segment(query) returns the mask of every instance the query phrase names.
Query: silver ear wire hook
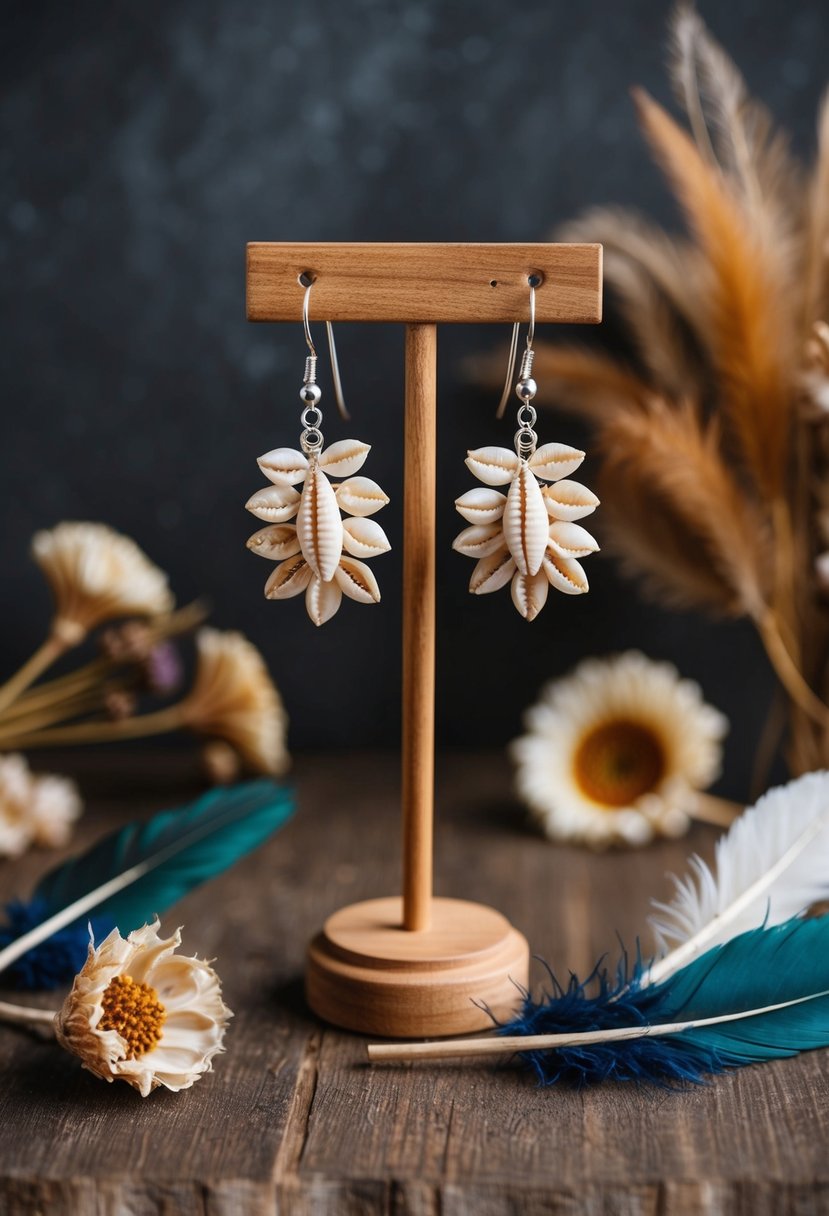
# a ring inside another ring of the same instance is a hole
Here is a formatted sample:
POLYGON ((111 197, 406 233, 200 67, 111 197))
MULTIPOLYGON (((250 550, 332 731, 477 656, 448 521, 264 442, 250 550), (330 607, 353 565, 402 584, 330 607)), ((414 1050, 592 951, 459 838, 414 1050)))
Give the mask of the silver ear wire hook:
MULTIPOLYGON (((344 399, 342 384, 332 324, 326 321, 326 327, 335 397, 340 415, 347 422, 350 418, 344 399)), ((306 362, 306 377, 310 369, 314 377, 313 381, 306 380, 306 383, 315 382, 315 378, 317 354, 310 330, 309 315, 309 302, 314 280, 310 279, 307 283, 304 293, 302 315, 304 334, 310 357, 314 364, 309 368, 306 362)), ((300 276, 300 282, 307 276, 300 276)))
MULTIPOLYGON (((520 327, 520 322, 515 322, 513 326, 506 377, 502 394, 496 413, 496 419, 502 418, 510 395, 517 355, 520 327)), ((534 353, 532 348, 535 332, 536 308, 535 291, 539 281, 538 276, 533 274, 529 276, 527 281, 530 288, 530 317, 525 350, 522 360, 522 377, 524 377, 524 369, 526 366, 528 376, 531 369, 534 353)))
POLYGON ((520 322, 515 322, 513 326, 508 361, 506 377, 502 394, 496 413, 496 419, 502 419, 510 394, 516 359, 519 338, 520 322))

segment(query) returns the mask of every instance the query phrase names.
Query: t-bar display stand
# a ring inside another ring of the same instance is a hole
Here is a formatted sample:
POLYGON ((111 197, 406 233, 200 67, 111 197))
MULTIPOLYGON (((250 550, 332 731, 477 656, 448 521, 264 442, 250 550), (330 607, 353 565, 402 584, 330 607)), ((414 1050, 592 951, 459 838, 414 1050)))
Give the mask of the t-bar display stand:
POLYGON ((332 915, 309 947, 306 987, 309 1004, 325 1020, 356 1031, 388 1037, 439 1036, 477 1030, 492 1024, 487 1011, 504 1015, 516 1005, 516 983, 527 985, 529 957, 527 942, 500 913, 484 905, 432 895, 432 842, 434 797, 436 379, 438 323, 511 323, 529 318, 529 275, 537 276, 536 315, 537 323, 597 323, 601 318, 601 246, 569 244, 319 244, 249 243, 247 253, 247 314, 250 321, 301 323, 304 290, 298 277, 312 276, 314 321, 395 322, 406 324, 403 618, 402 779, 403 896, 374 899, 347 907, 332 915))

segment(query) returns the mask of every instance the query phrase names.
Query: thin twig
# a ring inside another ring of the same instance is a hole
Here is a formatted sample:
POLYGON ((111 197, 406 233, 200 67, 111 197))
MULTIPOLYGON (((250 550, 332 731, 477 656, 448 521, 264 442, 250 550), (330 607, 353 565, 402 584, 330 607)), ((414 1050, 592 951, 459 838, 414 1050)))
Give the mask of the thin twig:
POLYGON ((741 804, 713 795, 699 792, 696 796, 695 802, 689 813, 694 820, 726 829, 740 816, 745 808, 741 804))
POLYGON ((14 675, 0 687, 0 711, 18 698, 23 691, 36 680, 38 676, 60 657, 68 647, 67 641, 53 632, 14 675))
POLYGON ((829 710, 807 683, 788 650, 781 634, 779 625, 773 612, 769 610, 765 615, 756 620, 756 624, 770 661, 781 683, 793 701, 814 721, 824 727, 829 723, 829 710))
POLYGON ((94 743, 139 738, 169 732, 182 728, 187 724, 181 702, 158 711, 115 722, 85 722, 47 729, 29 734, 21 734, 3 739, 3 748, 26 750, 44 747, 94 743))
POLYGON ((53 1028, 56 1013, 52 1010, 45 1010, 37 1008, 26 1007, 0 1001, 0 1020, 13 1024, 47 1026, 53 1028))

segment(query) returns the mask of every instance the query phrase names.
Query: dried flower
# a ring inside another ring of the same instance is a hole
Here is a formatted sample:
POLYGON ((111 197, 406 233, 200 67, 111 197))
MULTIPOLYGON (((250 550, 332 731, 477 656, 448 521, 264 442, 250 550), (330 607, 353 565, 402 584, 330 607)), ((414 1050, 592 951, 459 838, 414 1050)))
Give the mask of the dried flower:
POLYGON ((21 755, 0 756, 0 855, 13 857, 22 854, 31 845, 32 835, 28 820, 28 810, 32 784, 32 778, 25 758, 21 755))
POLYGON ((637 651, 607 659, 583 661, 569 677, 549 683, 524 719, 529 733, 512 744, 519 790, 550 838, 604 847, 613 844, 642 845, 658 835, 675 836, 686 831, 696 792, 705 789, 718 774, 721 762, 721 741, 728 727, 724 716, 704 702, 698 684, 680 677, 673 665, 653 662, 637 651))
POLYGON ((148 690, 159 696, 165 696, 175 691, 182 682, 182 666, 178 650, 172 642, 165 641, 153 647, 145 659, 143 665, 143 675, 148 690))
POLYGON ((198 665, 193 688, 182 703, 181 710, 185 723, 198 733, 223 739, 232 745, 247 764, 254 770, 273 774, 283 772, 289 763, 285 743, 287 719, 280 697, 259 651, 240 633, 204 628, 197 633, 198 665))
POLYGON ((32 774, 22 754, 0 756, 0 855, 18 856, 33 844, 48 847, 62 847, 68 842, 73 824, 81 812, 82 804, 77 788, 70 780, 57 776, 32 774))
POLYGON ((76 644, 91 629, 104 621, 133 613, 150 616, 170 611, 174 604, 166 576, 131 539, 100 523, 64 522, 50 530, 37 532, 32 541, 32 553, 48 579, 54 596, 56 609, 53 631, 67 644, 76 644))
POLYGON ((29 806, 29 819, 33 843, 41 847, 63 848, 69 841, 74 823, 81 813, 82 804, 77 788, 72 781, 60 776, 45 774, 32 777, 32 794, 29 806))
POLYGON ((83 1066, 104 1080, 122 1079, 134 1087, 144 1097, 160 1085, 175 1092, 190 1087, 203 1073, 212 1071, 212 1058, 223 1049, 224 1032, 232 1013, 223 1003, 218 975, 204 960, 174 955, 182 940, 178 930, 168 939, 160 939, 158 920, 122 938, 117 928, 97 947, 90 943, 87 959, 54 1023, 60 1045, 80 1057, 83 1066))

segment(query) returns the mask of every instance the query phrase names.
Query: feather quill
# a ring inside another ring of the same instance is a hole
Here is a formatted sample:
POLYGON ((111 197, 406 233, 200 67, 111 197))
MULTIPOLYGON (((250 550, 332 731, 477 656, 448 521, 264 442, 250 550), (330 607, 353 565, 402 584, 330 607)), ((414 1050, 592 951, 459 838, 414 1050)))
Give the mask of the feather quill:
POLYGON ((294 804, 291 789, 264 779, 210 792, 188 806, 159 813, 145 823, 132 823, 105 837, 85 853, 48 872, 36 887, 32 897, 45 912, 42 922, 0 950, 0 973, 35 947, 96 909, 96 916, 127 932, 146 922, 201 883, 218 874, 260 845, 293 814, 294 804))
POLYGON ((572 980, 569 989, 534 1003, 528 995, 517 1018, 499 1027, 498 1036, 441 1043, 374 1045, 368 1049, 371 1059, 440 1058, 453 1055, 524 1053, 544 1085, 562 1080, 579 1086, 599 1080, 700 1081, 705 1074, 829 1046, 829 918, 794 919, 774 927, 755 929, 707 952, 660 985, 638 987, 636 975, 612 986, 603 975, 598 997, 584 998, 583 986, 572 980), (564 1029, 588 1024, 589 1030, 564 1029))
POLYGON ((648 978, 653 983, 663 979, 704 952, 738 934, 764 924, 774 926, 798 914, 829 894, 829 772, 809 773, 789 785, 768 792, 753 807, 742 815, 717 844, 714 873, 698 856, 691 859, 690 872, 684 879, 674 879, 676 894, 670 904, 654 903, 656 911, 651 921, 663 945, 674 944, 672 951, 652 964, 648 978))

